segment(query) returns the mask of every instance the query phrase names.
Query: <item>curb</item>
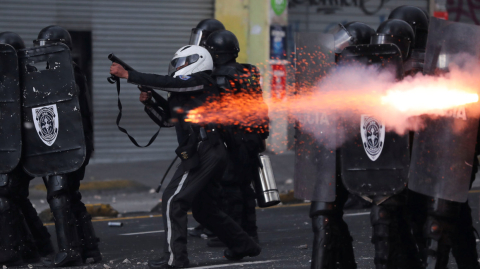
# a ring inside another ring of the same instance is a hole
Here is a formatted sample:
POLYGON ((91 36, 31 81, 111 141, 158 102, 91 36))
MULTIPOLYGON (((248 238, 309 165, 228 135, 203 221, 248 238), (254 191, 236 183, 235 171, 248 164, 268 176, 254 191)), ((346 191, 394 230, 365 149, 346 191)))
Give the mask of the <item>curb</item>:
MULTIPOLYGON (((130 190, 134 189, 137 190, 147 190, 151 189, 142 184, 132 180, 107 180, 105 181, 81 181, 80 187, 80 191, 91 191, 100 190, 104 191, 113 190, 124 189, 128 188, 130 190)), ((31 189, 42 191, 46 192, 46 188, 44 184, 40 184, 32 187, 31 189)))
MULTIPOLYGON (((101 217, 105 218, 106 217, 115 218, 117 217, 119 212, 113 208, 110 204, 102 204, 98 203, 100 204, 85 204, 86 210, 87 208, 87 213, 91 215, 93 217, 101 217)), ((42 222, 47 223, 53 222, 54 220, 53 214, 49 208, 47 208, 40 213, 39 216, 42 221, 42 222)))

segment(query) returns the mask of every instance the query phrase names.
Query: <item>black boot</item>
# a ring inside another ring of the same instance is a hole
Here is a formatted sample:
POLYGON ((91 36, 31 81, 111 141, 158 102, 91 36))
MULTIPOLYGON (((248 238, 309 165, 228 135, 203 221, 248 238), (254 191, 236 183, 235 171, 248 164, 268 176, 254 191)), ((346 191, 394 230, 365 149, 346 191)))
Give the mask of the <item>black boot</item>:
POLYGON ((456 223, 455 236, 453 236, 452 254, 455 258, 458 268, 459 269, 480 269, 480 266, 478 260, 478 255, 477 251, 476 246, 475 228, 473 226, 473 222, 471 214, 471 209, 467 201, 461 205, 460 216, 456 223))
POLYGON ((16 266, 22 264, 21 254, 19 250, 20 241, 18 232, 17 228, 20 223, 19 212, 17 208, 12 204, 10 200, 2 197, 0 197, 0 265, 11 266, 16 266))
POLYGON ((89 258, 93 258, 94 262, 98 262, 102 260, 102 256, 98 247, 99 238, 95 234, 91 219, 92 219, 91 215, 85 211, 75 215, 78 222, 78 231, 81 238, 82 244, 82 258, 84 263, 89 258))
POLYGON ((348 229, 348 226, 341 215, 334 216, 336 226, 339 228, 334 230, 334 231, 338 231, 338 235, 334 232, 334 237, 334 241, 338 241, 335 238, 339 237, 338 243, 335 244, 334 248, 337 253, 336 258, 336 263, 339 264, 341 269, 356 269, 357 265, 355 261, 353 247, 352 242, 353 244, 353 239, 348 229))
POLYGON ((373 205, 370 216, 373 233, 371 242, 374 244, 375 248, 374 264, 376 269, 385 269, 389 268, 389 264, 388 266, 390 255, 390 234, 391 214, 387 208, 383 206, 379 205, 373 205))
POLYGON ((331 233, 328 232, 330 223, 330 218, 326 216, 322 215, 312 216, 312 226, 314 234, 313 248, 312 252, 311 269, 323 269, 332 267, 331 238, 331 233))
POLYGON ((44 265, 51 267, 59 267, 68 265, 81 264, 82 260, 80 249, 80 243, 77 232, 76 225, 76 220, 70 208, 70 200, 64 195, 60 195, 52 197, 49 202, 55 221, 55 226, 59 251, 53 256, 43 259, 44 265))
POLYGON ((247 256, 249 257, 253 257, 258 256, 261 252, 261 247, 257 245, 255 248, 247 252, 243 253, 238 253, 234 252, 230 249, 228 249, 224 250, 224 255, 226 259, 234 261, 240 260, 247 256))
POLYGON ((178 267, 170 266, 168 264, 168 258, 164 257, 162 257, 162 258, 154 260, 149 260, 148 263, 148 267, 151 268, 159 269, 170 268, 187 268, 188 266, 188 264, 182 267, 178 267))
POLYGON ((50 237, 51 237, 47 229, 43 224, 38 215, 36 211, 33 207, 31 203, 28 199, 24 199, 19 206, 24 216, 25 221, 32 236, 39 254, 41 257, 45 257, 54 253, 54 249, 50 237))
POLYGON ((425 264, 425 268, 430 269, 446 269, 448 263, 449 253, 455 239, 455 227, 460 216, 461 203, 446 200, 438 198, 432 198, 427 201, 427 212, 428 216, 424 228, 424 235, 427 240, 426 257, 424 258, 425 264))
POLYGON ((31 234, 25 221, 23 214, 19 212, 20 219, 19 220, 20 223, 17 227, 20 239, 20 250, 23 262, 26 263, 35 263, 40 260, 40 256, 37 248, 34 242, 31 234))

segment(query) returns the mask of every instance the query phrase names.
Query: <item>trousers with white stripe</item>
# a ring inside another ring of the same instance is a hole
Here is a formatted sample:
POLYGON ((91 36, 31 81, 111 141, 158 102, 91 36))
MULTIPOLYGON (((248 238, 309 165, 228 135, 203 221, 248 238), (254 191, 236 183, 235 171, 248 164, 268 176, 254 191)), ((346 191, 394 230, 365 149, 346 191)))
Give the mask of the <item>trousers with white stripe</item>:
POLYGON ((164 251, 169 265, 177 267, 187 266, 189 262, 187 252, 187 213, 190 208, 194 217, 198 222, 211 231, 233 251, 236 253, 245 253, 259 247, 243 230, 240 226, 227 215, 219 209, 217 202, 220 197, 220 187, 219 183, 225 170, 227 157, 227 152, 222 142, 215 145, 210 144, 208 140, 200 144, 198 151, 200 159, 200 165, 189 171, 183 171, 180 165, 175 173, 171 181, 165 190, 162 197, 162 211, 165 230, 164 251))

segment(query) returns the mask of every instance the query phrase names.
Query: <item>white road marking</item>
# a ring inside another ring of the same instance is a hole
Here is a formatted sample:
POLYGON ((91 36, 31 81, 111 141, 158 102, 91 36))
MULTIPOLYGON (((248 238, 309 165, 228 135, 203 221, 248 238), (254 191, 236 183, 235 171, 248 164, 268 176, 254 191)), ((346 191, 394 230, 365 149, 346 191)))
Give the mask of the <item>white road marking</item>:
MULTIPOLYGON (((160 233, 165 231, 163 230, 160 230, 156 231, 150 231, 142 232, 132 233, 118 234, 123 236, 138 235, 143 234, 160 233)), ((369 212, 357 212, 359 213, 354 213, 344 214, 344 217, 357 216, 368 215, 371 213, 369 212)), ((191 227, 193 228, 188 228, 188 230, 192 230, 195 228, 191 227)))
MULTIPOLYGON (((159 230, 155 231, 151 231, 141 232, 132 233, 118 234, 122 236, 138 235, 143 234, 160 233, 165 232, 165 230, 159 230)), ((193 230, 194 228, 193 226, 192 228, 188 228, 188 230, 193 230)))
POLYGON ((193 269, 200 269, 217 268, 225 267, 238 266, 236 265, 240 266, 258 264, 270 263, 272 262, 279 261, 277 260, 268 260, 264 261, 249 262, 237 263, 233 263, 217 265, 208 266, 196 267, 190 267, 193 269))
POLYGON ((367 215, 371 213, 369 212, 358 212, 360 213, 356 213, 344 214, 344 217, 350 216, 354 216, 367 215))

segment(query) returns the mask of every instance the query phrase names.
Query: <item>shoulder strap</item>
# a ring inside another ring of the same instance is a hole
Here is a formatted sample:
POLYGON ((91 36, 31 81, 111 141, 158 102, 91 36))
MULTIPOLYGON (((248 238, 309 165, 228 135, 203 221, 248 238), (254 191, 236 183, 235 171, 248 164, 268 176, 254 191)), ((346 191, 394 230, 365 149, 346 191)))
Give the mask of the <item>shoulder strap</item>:
POLYGON ((143 146, 140 146, 137 142, 127 131, 127 130, 119 125, 122 115, 122 105, 120 99, 120 79, 116 77, 116 84, 118 99, 118 106, 119 112, 116 121, 117 126, 120 131, 126 134, 133 144, 138 147, 147 147, 151 145, 155 140, 159 133, 161 129, 161 126, 149 141, 147 145, 143 146))

